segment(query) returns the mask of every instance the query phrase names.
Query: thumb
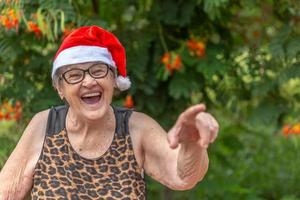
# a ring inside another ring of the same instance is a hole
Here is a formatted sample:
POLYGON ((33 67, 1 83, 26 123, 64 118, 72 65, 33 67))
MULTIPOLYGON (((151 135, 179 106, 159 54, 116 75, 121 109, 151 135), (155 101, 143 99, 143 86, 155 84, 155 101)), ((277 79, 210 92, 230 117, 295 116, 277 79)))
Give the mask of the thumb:
POLYGON ((179 133, 181 128, 180 126, 176 126, 172 128, 169 132, 167 136, 168 141, 170 148, 174 149, 178 147, 179 141, 179 133))

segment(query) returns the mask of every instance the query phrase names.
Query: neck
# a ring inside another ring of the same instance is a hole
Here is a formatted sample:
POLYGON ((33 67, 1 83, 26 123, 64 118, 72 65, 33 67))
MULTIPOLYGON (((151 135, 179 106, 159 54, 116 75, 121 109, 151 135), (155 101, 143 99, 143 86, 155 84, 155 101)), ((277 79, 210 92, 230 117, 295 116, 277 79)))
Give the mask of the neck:
POLYGON ((115 123, 115 119, 114 112, 111 106, 109 106, 109 107, 104 115, 100 118, 96 120, 89 120, 85 119, 80 116, 78 116, 70 107, 67 115, 66 122, 67 129, 69 133, 79 134, 83 136, 84 137, 86 137, 93 134, 101 135, 103 134, 107 134, 108 131, 114 133, 115 123))

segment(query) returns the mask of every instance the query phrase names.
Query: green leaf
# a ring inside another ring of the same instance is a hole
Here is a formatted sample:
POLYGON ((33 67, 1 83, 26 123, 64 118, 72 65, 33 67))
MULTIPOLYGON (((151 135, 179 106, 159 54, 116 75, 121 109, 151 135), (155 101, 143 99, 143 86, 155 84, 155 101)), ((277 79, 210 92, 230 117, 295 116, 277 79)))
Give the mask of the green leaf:
POLYGON ((171 80, 169 87, 169 95, 176 99, 183 98, 190 98, 191 95, 193 91, 198 90, 199 90, 200 86, 200 81, 201 80, 197 79, 196 75, 192 75, 188 76, 185 74, 175 72, 171 80))
POLYGON ((204 4, 204 11, 208 14, 209 18, 213 20, 217 18, 220 18, 221 13, 220 10, 222 7, 226 7, 224 6, 230 1, 226 0, 203 0, 204 4))
POLYGON ((65 29, 65 15, 63 11, 62 10, 58 12, 62 13, 61 14, 61 21, 60 25, 61 31, 64 31, 65 29))
POLYGON ((42 33, 46 35, 47 34, 47 30, 45 30, 45 26, 44 25, 45 19, 42 13, 43 9, 41 8, 40 7, 37 11, 37 24, 40 29, 41 29, 42 33))
POLYGON ((250 118, 250 124, 253 126, 266 126, 275 125, 278 118, 284 110, 285 109, 277 104, 273 103, 268 100, 264 100, 266 101, 263 101, 255 108, 251 111, 250 118))
POLYGON ((299 56, 300 50, 300 35, 299 37, 295 37, 290 39, 287 45, 287 55, 288 59, 295 59, 298 54, 299 56))
POLYGON ((282 84, 286 82, 291 79, 295 78, 299 78, 300 76, 300 64, 294 64, 294 65, 284 68, 281 70, 280 71, 278 78, 279 85, 280 84, 282 84))
POLYGON ((53 15, 54 19, 53 22, 54 20, 54 24, 53 28, 54 26, 53 30, 54 34, 54 38, 57 39, 58 35, 58 21, 56 17, 55 18, 55 14, 53 15))
POLYGON ((283 59, 285 58, 285 54, 284 47, 285 43, 289 36, 291 32, 291 28, 288 26, 284 26, 276 36, 272 39, 270 43, 269 48, 274 59, 283 59))

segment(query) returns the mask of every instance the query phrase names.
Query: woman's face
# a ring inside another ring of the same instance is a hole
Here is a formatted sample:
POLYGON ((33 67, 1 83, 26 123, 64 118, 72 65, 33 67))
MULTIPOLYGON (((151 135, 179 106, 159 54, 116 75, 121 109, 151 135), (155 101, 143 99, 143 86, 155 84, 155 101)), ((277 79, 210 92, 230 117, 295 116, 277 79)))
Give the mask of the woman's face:
POLYGON ((114 89, 115 85, 115 80, 114 75, 112 71, 108 69, 108 66, 102 63, 92 62, 88 62, 90 63, 76 64, 63 67, 60 71, 61 79, 56 87, 61 98, 65 98, 69 105, 71 110, 79 117, 81 117, 89 121, 92 121, 103 117, 106 113, 111 103, 114 89), (83 71, 80 70, 86 70, 83 76, 83 71), (93 78, 92 76, 97 77, 93 78), (83 78, 81 82, 81 78, 83 78))

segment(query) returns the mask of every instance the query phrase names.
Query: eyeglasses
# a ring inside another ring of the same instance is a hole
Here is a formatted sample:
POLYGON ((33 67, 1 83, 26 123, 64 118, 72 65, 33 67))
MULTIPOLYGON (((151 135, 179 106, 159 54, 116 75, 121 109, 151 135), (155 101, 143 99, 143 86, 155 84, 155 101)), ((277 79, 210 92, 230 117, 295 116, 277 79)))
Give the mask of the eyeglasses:
POLYGON ((107 76, 108 72, 109 69, 113 71, 107 64, 101 63, 96 63, 85 70, 83 69, 75 68, 68 70, 61 75, 65 81, 69 84, 76 84, 82 81, 85 77, 85 73, 88 72, 88 73, 92 78, 96 79, 105 78, 103 77, 107 76))

